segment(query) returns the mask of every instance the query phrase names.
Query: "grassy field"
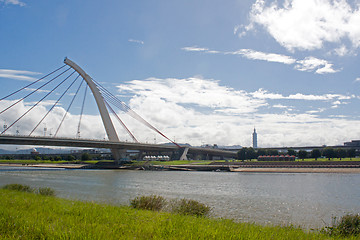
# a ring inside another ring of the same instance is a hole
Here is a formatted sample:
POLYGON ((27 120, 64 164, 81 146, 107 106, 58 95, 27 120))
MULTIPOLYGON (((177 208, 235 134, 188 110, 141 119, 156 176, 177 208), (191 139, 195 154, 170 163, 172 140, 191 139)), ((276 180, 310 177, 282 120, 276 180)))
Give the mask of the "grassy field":
POLYGON ((266 227, 245 223, 236 223, 230 220, 204 218, 172 214, 164 212, 156 212, 141 210, 135 210, 126 206, 112 206, 87 202, 72 201, 58 198, 0 189, 0 239, 257 239, 340 239, 317 233, 306 233, 300 229, 291 227, 266 227))

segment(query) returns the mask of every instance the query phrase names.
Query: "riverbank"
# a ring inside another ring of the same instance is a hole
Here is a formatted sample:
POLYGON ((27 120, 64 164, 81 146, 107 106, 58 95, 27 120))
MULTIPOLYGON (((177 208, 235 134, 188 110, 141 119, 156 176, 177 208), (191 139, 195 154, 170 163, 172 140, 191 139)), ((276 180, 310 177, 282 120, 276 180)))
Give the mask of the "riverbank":
POLYGON ((26 239, 334 239, 326 235, 315 232, 306 232, 299 228, 274 226, 263 226, 247 223, 237 223, 231 220, 204 218, 172 214, 164 212, 156 212, 132 209, 126 206, 114 206, 87 202, 73 201, 52 197, 42 196, 34 194, 10 191, 0 189, 0 234, 2 238, 15 239, 19 238, 26 239))
POLYGON ((253 164, 245 164, 237 163, 239 164, 229 163, 215 163, 211 164, 192 164, 170 165, 154 165, 150 164, 138 165, 119 166, 112 164, 87 164, 81 163, 77 164, 71 163, 49 163, 29 164, 7 163, 0 163, 0 166, 11 167, 26 167, 72 169, 104 169, 127 170, 139 170, 162 171, 205 171, 228 172, 237 172, 260 173, 351 173, 356 174, 360 173, 360 164, 347 165, 341 162, 341 165, 337 165, 336 162, 332 162, 332 165, 320 163, 310 165, 306 162, 302 164, 291 165, 291 163, 281 164, 272 163, 270 164, 265 163, 253 164))

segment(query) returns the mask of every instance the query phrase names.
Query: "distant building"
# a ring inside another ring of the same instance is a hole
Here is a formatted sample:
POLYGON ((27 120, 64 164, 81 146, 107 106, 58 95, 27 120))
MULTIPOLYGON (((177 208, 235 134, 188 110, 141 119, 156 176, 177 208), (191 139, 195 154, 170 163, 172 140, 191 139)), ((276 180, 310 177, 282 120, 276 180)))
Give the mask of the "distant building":
POLYGON ((351 140, 351 142, 346 142, 345 141, 344 146, 351 147, 360 147, 360 140, 351 140))
POLYGON ((254 131, 252 135, 253 139, 253 148, 257 148, 257 135, 256 130, 254 127, 254 131))

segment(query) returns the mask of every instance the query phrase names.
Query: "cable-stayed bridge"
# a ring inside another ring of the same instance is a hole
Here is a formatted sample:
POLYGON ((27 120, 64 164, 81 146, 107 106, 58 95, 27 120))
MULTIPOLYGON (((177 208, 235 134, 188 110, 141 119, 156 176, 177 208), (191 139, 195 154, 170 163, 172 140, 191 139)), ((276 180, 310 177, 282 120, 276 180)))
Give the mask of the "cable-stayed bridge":
POLYGON ((163 133, 147 121, 99 83, 91 78, 86 72, 75 63, 66 57, 63 66, 0 99, 0 117, 4 122, 4 128, 0 135, 0 144, 27 145, 56 146, 103 148, 110 148, 115 161, 119 162, 125 158, 126 150, 138 150, 142 153, 155 152, 161 153, 162 152, 172 153, 172 155, 181 160, 186 159, 188 154, 202 158, 211 158, 215 156, 230 158, 236 157, 236 152, 228 151, 217 149, 193 147, 188 146, 183 147, 169 138, 163 133), (87 93, 89 88, 98 108, 105 131, 108 140, 103 140, 83 139, 80 137, 82 120, 87 93), (124 113, 162 137, 172 144, 156 144, 140 143, 124 122, 116 111, 124 113), (82 87, 85 88, 77 128, 76 137, 71 138, 67 136, 63 137, 59 137, 59 132, 67 128, 66 123, 67 119, 71 114, 69 112, 82 87), (120 141, 112 119, 116 119, 118 123, 133 141, 129 142, 120 141), (46 121, 58 122, 55 133, 46 137, 46 121), (21 121, 28 126, 29 134, 20 136, 18 129, 14 130, 21 121), (59 113, 59 106, 61 102, 67 96, 72 96, 67 106, 66 111, 59 113), (37 114, 36 110, 40 107, 45 105, 48 106, 43 114, 37 114), (40 93, 44 94, 39 100, 33 101, 28 100, 40 93), (44 136, 38 136, 42 125, 45 125, 44 130, 44 136), (59 97, 55 100, 48 100, 50 95, 55 95, 59 97), (7 125, 5 118, 12 119, 7 125), (60 93, 56 90, 63 89, 60 93), (59 117, 55 120, 54 115, 59 117), (53 113, 58 110, 57 114, 53 113), (111 119, 110 112, 113 116, 111 119))

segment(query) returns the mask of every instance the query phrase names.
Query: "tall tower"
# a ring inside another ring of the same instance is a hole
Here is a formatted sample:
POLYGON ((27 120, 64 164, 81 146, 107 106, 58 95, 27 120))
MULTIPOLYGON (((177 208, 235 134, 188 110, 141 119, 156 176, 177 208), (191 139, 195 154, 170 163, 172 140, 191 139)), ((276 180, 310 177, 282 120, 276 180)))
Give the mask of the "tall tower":
POLYGON ((257 135, 256 130, 254 127, 254 131, 252 135, 253 139, 253 148, 257 148, 257 135))

